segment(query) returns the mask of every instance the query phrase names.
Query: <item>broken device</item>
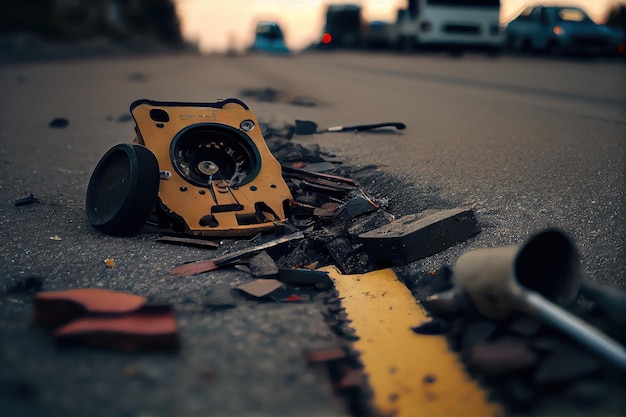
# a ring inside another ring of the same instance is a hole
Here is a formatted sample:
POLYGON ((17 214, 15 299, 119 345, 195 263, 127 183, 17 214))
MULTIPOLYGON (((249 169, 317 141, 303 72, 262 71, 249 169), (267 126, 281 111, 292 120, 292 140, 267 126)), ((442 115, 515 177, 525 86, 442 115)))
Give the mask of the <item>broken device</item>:
POLYGON ((159 226, 185 234, 199 236, 248 236, 269 230, 286 220, 287 212, 292 195, 282 175, 280 165, 267 146, 255 115, 242 101, 233 98, 211 103, 160 102, 143 99, 133 102, 130 109, 136 125, 136 137, 133 144, 116 145, 101 159, 93 173, 88 186, 86 204, 88 218, 92 226, 108 234, 127 235, 137 232, 146 221, 155 207, 159 226))

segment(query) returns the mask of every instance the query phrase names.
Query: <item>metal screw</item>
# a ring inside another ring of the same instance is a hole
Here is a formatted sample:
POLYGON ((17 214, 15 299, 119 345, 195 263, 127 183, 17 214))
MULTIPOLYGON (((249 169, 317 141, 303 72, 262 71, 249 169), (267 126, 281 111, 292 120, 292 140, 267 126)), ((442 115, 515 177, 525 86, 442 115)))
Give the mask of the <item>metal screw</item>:
POLYGON ((242 121, 240 124, 241 129, 246 132, 250 131, 255 127, 255 123, 252 120, 249 119, 242 121))

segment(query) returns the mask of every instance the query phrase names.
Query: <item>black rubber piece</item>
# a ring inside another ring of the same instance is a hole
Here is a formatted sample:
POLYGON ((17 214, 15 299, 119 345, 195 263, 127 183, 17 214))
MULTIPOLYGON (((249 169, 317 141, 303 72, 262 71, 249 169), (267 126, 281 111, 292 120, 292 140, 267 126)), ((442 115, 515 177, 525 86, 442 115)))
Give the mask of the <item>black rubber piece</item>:
POLYGON ((106 234, 117 236, 129 236, 138 232, 149 216, 157 201, 160 178, 158 162, 154 154, 144 146, 135 144, 117 144, 104 154, 92 174, 87 188, 86 201, 86 209, 89 222, 92 226, 106 234))

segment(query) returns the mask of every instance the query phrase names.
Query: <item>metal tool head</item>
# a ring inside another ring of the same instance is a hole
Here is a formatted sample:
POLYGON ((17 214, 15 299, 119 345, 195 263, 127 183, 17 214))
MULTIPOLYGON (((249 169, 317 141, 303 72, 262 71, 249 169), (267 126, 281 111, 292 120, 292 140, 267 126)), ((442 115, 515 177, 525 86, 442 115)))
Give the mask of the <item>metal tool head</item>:
POLYGON ((562 230, 555 228, 550 228, 539 232, 530 237, 520 248, 514 261, 515 273, 517 281, 521 286, 534 290, 549 300, 561 305, 566 305, 572 303, 578 295, 582 279, 582 271, 579 253, 572 239, 562 230))
POLYGON ((532 236, 520 246, 513 246, 474 250, 463 254, 457 261, 454 267, 453 281, 455 285, 465 290, 482 314, 493 319, 502 319, 519 308, 520 298, 525 288, 535 291, 549 300, 562 305, 571 303, 577 296, 582 278, 579 254, 571 239, 562 230, 551 228, 542 231, 532 236))
POLYGON ((476 250, 465 253, 458 259, 454 266, 453 281, 454 285, 465 290, 475 305, 478 311, 485 316, 494 319, 503 319, 517 309, 518 298, 523 291, 515 280, 514 261, 518 248, 512 246, 476 250))

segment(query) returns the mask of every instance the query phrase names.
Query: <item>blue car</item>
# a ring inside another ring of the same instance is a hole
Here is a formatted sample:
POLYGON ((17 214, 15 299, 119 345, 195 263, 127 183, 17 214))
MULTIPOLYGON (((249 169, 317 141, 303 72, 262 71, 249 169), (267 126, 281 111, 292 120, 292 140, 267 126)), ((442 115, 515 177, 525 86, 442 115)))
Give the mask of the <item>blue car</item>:
POLYGON ((516 18, 507 25, 505 32, 506 45, 509 50, 523 52, 544 52, 554 54, 566 54, 603 56, 616 54, 619 46, 619 37, 616 32, 607 26, 595 23, 582 9, 575 7, 541 6, 534 6, 526 9, 516 18))
POLYGON ((285 46, 284 35, 278 23, 270 21, 261 21, 256 26, 254 42, 251 49, 256 52, 262 52, 282 54, 289 54, 290 50, 285 46))

